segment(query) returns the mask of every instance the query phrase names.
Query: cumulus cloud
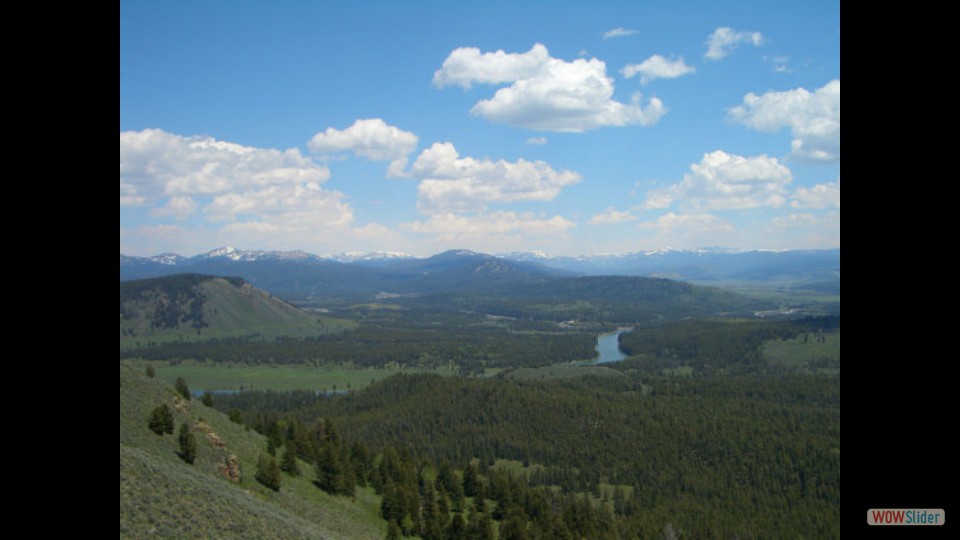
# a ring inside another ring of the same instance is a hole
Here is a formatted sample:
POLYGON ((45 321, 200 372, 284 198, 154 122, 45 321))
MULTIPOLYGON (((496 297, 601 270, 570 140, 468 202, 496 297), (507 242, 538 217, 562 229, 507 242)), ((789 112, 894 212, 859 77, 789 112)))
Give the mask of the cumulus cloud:
POLYGON ((735 31, 728 27, 719 27, 709 36, 706 43, 707 47, 707 51, 703 57, 708 60, 719 60, 730 55, 734 49, 743 43, 751 44, 754 46, 760 46, 763 42, 764 38, 760 32, 740 31, 735 31))
POLYGON ((764 206, 779 207, 786 202, 786 187, 792 180, 791 171, 776 159, 764 155, 745 157, 731 154, 718 150, 704 155, 701 162, 690 165, 691 172, 685 174, 681 182, 648 192, 644 208, 651 209, 667 208, 677 203, 696 209, 746 209, 764 206))
POLYGON ((455 85, 459 85, 465 89, 471 88, 473 83, 488 84, 500 84, 524 79, 545 69, 551 59, 546 47, 538 43, 533 46, 531 50, 525 53, 507 53, 502 50, 481 54, 480 49, 472 47, 461 47, 451 52, 438 71, 434 71, 433 84, 439 88, 455 85))
POLYGON ((534 137, 526 139, 526 143, 532 145, 545 145, 548 141, 546 137, 534 137))
POLYGON ((292 228, 306 228, 349 225, 353 220, 352 209, 343 200, 345 195, 336 191, 324 190, 314 183, 297 185, 272 186, 267 189, 218 195, 203 210, 206 218, 211 221, 233 221, 238 219, 268 221, 276 226, 292 228))
POLYGON ((626 78, 631 78, 638 74, 641 74, 641 84, 646 84, 656 79, 670 79, 677 78, 684 75, 695 73, 695 68, 686 64, 682 56, 678 59, 674 60, 670 60, 660 55, 654 55, 638 64, 630 64, 621 69, 621 74, 626 78))
POLYGON ((344 130, 340 130, 330 127, 321 133, 317 133, 308 143, 310 150, 317 153, 331 153, 343 151, 351 151, 358 156, 377 161, 387 161, 407 156, 415 150, 419 140, 414 133, 402 130, 394 126, 389 125, 379 117, 372 119, 358 119, 349 127, 344 130))
POLYGON ((281 150, 256 148, 218 140, 207 136, 186 137, 155 129, 120 132, 120 197, 136 204, 148 204, 164 197, 207 195, 279 185, 309 182, 321 183, 327 180, 330 174, 327 168, 300 154, 298 149, 281 150))
POLYGON ((145 205, 147 201, 146 197, 138 195, 136 186, 126 183, 121 179, 119 186, 119 193, 120 207, 132 207, 145 205))
POLYGON ((521 159, 515 162, 495 161, 460 156, 452 143, 435 143, 419 155, 411 167, 410 175, 422 179, 418 191, 418 210, 427 213, 443 213, 453 211, 471 211, 482 210, 488 203, 504 203, 526 201, 548 201, 554 199, 564 187, 580 182, 581 177, 577 172, 563 170, 558 171, 543 161, 528 161, 521 159))
POLYGON ((616 38, 625 37, 640 33, 636 30, 623 28, 624 27, 619 27, 606 31, 603 35, 603 39, 606 40, 616 38))
POLYGON ((589 225, 606 225, 622 223, 636 220, 637 218, 628 211, 621 211, 617 210, 613 207, 608 207, 606 210, 593 216, 589 221, 589 225))
POLYGON ((308 143, 308 148, 314 153, 327 154, 349 151, 360 157, 375 161, 390 161, 388 177, 399 176, 407 162, 407 156, 415 151, 419 141, 415 134, 390 125, 380 118, 359 119, 343 131, 330 127, 323 132, 317 133, 308 143))
POLYGON ((554 237, 565 234, 577 224, 559 215, 549 216, 529 212, 495 211, 495 212, 465 215, 450 212, 433 215, 426 220, 404 223, 400 228, 415 233, 432 235, 434 240, 445 245, 473 245, 488 248, 501 249, 526 238, 535 237, 554 237))
POLYGON ((841 204, 840 199, 840 183, 830 183, 818 184, 808 188, 799 188, 793 193, 790 205, 792 208, 813 209, 820 209, 829 207, 840 208, 841 204))
MULTIPOLYGON (((187 137, 156 130, 146 130, 138 132, 120 132, 120 190, 121 204, 127 199, 134 204, 155 206, 147 213, 154 218, 183 220, 200 212, 205 227, 216 222, 218 228, 204 231, 202 236, 209 241, 250 245, 290 246, 293 239, 304 241, 303 246, 315 238, 345 236, 353 222, 353 212, 342 193, 321 188, 321 184, 329 178, 329 170, 294 149, 284 151, 251 147, 204 137, 187 137)), ((150 245, 170 241, 174 236, 182 243, 188 229, 164 225, 158 228, 143 228, 126 232, 129 237, 134 236, 143 244, 150 245)))
POLYGON ((544 131, 579 132, 606 126, 654 125, 667 110, 658 98, 651 98, 644 107, 641 94, 634 94, 629 104, 612 99, 614 88, 613 79, 607 75, 605 63, 595 58, 574 60, 570 62, 550 57, 546 47, 538 43, 527 53, 506 53, 501 50, 491 53, 482 53, 476 48, 459 48, 453 51, 434 74, 433 84, 440 88, 452 85, 470 88, 473 83, 510 85, 499 89, 492 98, 478 101, 470 112, 494 122, 544 131))
POLYGON ((167 203, 163 206, 152 209, 150 213, 151 217, 162 217, 171 216, 179 220, 183 220, 191 216, 196 212, 198 205, 196 201, 191 197, 187 196, 176 196, 169 199, 167 203))
POLYGON ((811 92, 803 88, 779 92, 774 91, 759 95, 748 93, 743 100, 743 104, 729 110, 730 119, 757 130, 774 133, 785 127, 790 128, 793 138, 791 144, 792 156, 805 161, 828 163, 837 162, 840 158, 840 80, 836 79, 811 92))

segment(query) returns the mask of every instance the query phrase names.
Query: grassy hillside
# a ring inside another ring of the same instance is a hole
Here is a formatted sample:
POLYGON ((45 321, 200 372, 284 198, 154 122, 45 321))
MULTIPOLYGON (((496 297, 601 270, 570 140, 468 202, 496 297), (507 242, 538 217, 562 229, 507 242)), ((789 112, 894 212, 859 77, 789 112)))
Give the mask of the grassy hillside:
POLYGON ((120 347, 144 345, 150 342, 191 341, 218 338, 252 336, 267 338, 278 336, 312 336, 339 331, 356 326, 350 321, 319 317, 304 312, 237 278, 225 278, 192 274, 171 276, 120 283, 120 347))
POLYGON ((369 490, 358 489, 355 499, 330 496, 312 485, 313 468, 304 462, 300 464, 304 474, 296 478, 284 475, 280 492, 272 492, 253 480, 258 457, 267 445, 262 436, 228 420, 223 414, 194 400, 182 401, 170 385, 157 378, 148 378, 142 371, 121 363, 120 372, 120 538, 156 537, 161 538, 384 538, 386 524, 378 517, 379 499, 369 490), (184 422, 191 426, 197 438, 197 457, 194 465, 188 465, 177 456, 177 436, 166 434, 160 437, 148 429, 147 422, 152 409, 164 403, 173 408, 176 426, 184 422), (236 460, 241 470, 239 482, 228 479, 223 471, 229 460, 236 460))

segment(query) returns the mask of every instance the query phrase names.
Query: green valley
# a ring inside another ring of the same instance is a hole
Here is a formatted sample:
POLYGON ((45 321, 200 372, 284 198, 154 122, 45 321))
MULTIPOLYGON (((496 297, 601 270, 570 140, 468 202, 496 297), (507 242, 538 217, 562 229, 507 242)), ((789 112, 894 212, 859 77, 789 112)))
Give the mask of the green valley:
POLYGON ((280 538, 420 538, 425 540, 538 538, 611 539, 666 537, 835 537, 839 518, 839 308, 828 301, 793 305, 769 291, 761 298, 661 279, 529 274, 481 259, 474 268, 497 274, 455 287, 431 287, 405 293, 348 294, 289 304, 239 278, 185 275, 121 282, 121 536, 280 538), (618 337, 622 360, 593 366, 598 335, 629 327, 618 337), (186 429, 197 440, 193 465, 178 440, 186 429), (172 412, 169 431, 151 432, 164 405, 172 412), (189 401, 174 388, 195 392, 189 401))

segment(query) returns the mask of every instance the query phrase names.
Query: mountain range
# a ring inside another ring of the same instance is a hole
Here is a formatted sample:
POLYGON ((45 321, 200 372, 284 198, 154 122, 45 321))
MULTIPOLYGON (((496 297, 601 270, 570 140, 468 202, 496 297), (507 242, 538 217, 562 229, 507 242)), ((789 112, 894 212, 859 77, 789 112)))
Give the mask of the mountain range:
POLYGON ((464 250, 452 250, 424 258, 393 252, 351 253, 323 257, 302 251, 254 251, 223 247, 192 257, 169 253, 148 257, 137 257, 120 254, 120 281, 184 273, 193 273, 242 277, 261 288, 288 299, 301 299, 322 292, 325 296, 384 291, 400 293, 425 292, 520 280, 537 280, 553 276, 595 276, 608 275, 658 277, 697 283, 718 285, 731 283, 809 289, 840 294, 840 250, 745 251, 737 252, 719 249, 679 250, 668 249, 619 255, 563 256, 554 257, 541 252, 521 252, 493 255, 464 250))

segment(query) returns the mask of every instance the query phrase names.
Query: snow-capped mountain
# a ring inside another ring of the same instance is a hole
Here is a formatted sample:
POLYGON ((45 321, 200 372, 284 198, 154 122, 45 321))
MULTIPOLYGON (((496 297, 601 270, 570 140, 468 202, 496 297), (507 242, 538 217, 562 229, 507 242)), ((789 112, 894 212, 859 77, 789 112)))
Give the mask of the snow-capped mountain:
POLYGON ((410 255, 403 252, 395 251, 374 251, 370 252, 345 252, 327 257, 330 260, 345 263, 380 262, 415 259, 420 259, 421 257, 410 255))
POLYGON ((498 257, 500 257, 516 261, 533 262, 542 262, 554 258, 546 252, 538 250, 532 250, 534 251, 520 252, 513 252, 497 254, 498 257))
POLYGON ((167 265, 177 265, 181 263, 187 259, 187 258, 177 254, 173 253, 162 253, 162 254, 147 258, 150 260, 157 263, 167 265))
POLYGON ((289 251, 239 250, 233 247, 228 246, 215 249, 208 252, 186 260, 199 260, 223 258, 229 259, 235 261, 285 260, 289 261, 304 260, 319 260, 322 258, 301 250, 289 251))
POLYGON ((706 282, 732 281, 774 283, 788 285, 819 282, 840 283, 840 250, 742 251, 717 248, 686 250, 668 248, 620 254, 600 254, 576 256, 552 256, 542 251, 516 252, 494 255, 479 253, 467 249, 452 250, 426 258, 413 256, 399 251, 350 252, 324 257, 301 251, 240 250, 233 247, 222 247, 197 256, 187 258, 173 253, 166 253, 150 257, 131 257, 120 254, 120 279, 133 279, 187 272, 239 275, 252 281, 277 278, 281 274, 299 279, 325 272, 343 273, 359 280, 362 272, 375 272, 379 275, 413 273, 427 274, 469 263, 485 264, 492 269, 493 261, 515 263, 521 266, 496 266, 502 270, 511 268, 538 273, 551 272, 566 275, 609 275, 663 277, 685 281, 706 282))

